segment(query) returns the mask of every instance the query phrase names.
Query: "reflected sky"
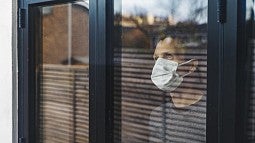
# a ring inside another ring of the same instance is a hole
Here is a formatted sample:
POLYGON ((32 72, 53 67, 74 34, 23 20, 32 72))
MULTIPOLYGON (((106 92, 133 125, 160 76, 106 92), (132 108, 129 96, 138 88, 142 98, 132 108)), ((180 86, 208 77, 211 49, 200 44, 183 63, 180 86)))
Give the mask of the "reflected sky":
MULTIPOLYGON (((250 19, 251 14, 252 10, 254 13, 255 7, 253 0, 247 0, 246 3, 246 20, 250 19)), ((254 19, 254 18, 253 17, 253 19, 254 19)))
POLYGON ((181 21, 194 20, 199 23, 206 23, 207 21, 207 12, 208 0, 121 0, 115 0, 115 13, 120 13, 121 11, 123 15, 132 15, 143 14, 148 15, 148 14, 160 17, 166 17, 170 16, 174 18, 176 22, 177 21, 181 21))

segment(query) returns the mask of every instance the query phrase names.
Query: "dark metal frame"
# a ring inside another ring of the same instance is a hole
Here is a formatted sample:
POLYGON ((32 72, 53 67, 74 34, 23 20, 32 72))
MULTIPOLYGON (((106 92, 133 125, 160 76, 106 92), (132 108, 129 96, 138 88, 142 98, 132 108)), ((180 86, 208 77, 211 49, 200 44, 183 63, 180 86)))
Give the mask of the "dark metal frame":
POLYGON ((248 40, 248 33, 246 32, 252 32, 255 30, 251 29, 247 29, 246 12, 246 1, 238 1, 237 14, 238 14, 237 21, 237 40, 238 38, 237 45, 237 81, 238 81, 236 86, 239 88, 237 88, 236 107, 236 120, 237 128, 235 134, 236 132, 236 141, 239 142, 248 142, 247 126, 249 109, 249 97, 251 93, 250 94, 251 83, 254 79, 253 77, 252 79, 250 72, 251 72, 250 67, 251 69, 252 62, 251 60, 253 55, 252 48, 251 50, 248 44, 247 46, 248 40))
MULTIPOLYGON (((113 12, 113 3, 105 0, 96 0, 90 2, 90 41, 90 85, 89 89, 90 95, 89 118, 90 122, 89 133, 91 143, 98 142, 102 143, 107 142, 112 142, 113 132, 112 128, 113 124, 113 107, 111 103, 113 102, 113 96, 112 92, 113 84, 112 52, 111 47, 112 25, 113 21, 111 20, 113 12)), ((22 21, 24 25, 18 29, 18 67, 19 71, 18 94, 19 95, 18 102, 19 107, 18 116, 18 139, 20 143, 34 143, 36 138, 35 130, 36 132, 35 125, 36 124, 35 115, 36 110, 35 105, 36 100, 34 96, 35 90, 34 82, 35 76, 35 58, 33 54, 36 49, 28 48, 35 44, 33 36, 31 36, 36 29, 31 23, 31 17, 35 16, 36 12, 33 8, 34 6, 49 5, 73 2, 73 0, 20 0, 18 4, 19 9, 21 9, 23 13, 22 21)), ((21 20, 20 16, 17 20, 21 20)))
POLYGON ((220 135, 219 128, 219 116, 220 118, 219 109, 220 109, 219 105, 219 98, 221 86, 220 73, 221 73, 220 68, 220 42, 220 36, 221 36, 219 32, 220 30, 220 25, 217 21, 218 14, 217 11, 217 1, 208 0, 208 37, 207 66, 208 64, 207 71, 207 104, 206 125, 206 137, 207 143, 217 143, 220 135))
MULTIPOLYGON (((243 22, 239 22, 238 18, 243 18, 244 13, 238 13, 243 10, 245 3, 235 0, 226 0, 226 20, 221 23, 217 22, 218 15, 217 10, 217 1, 212 0, 208 0, 209 4, 208 19, 208 55, 207 110, 207 143, 243 142, 244 134, 240 132, 245 131, 245 119, 238 116, 247 116, 243 112, 245 108, 245 102, 246 98, 240 96, 245 89, 243 82, 239 82, 244 76, 242 71, 237 69, 243 68, 241 63, 243 63, 242 59, 245 55, 246 51, 240 48, 246 39, 238 40, 244 31, 236 28, 242 26, 243 22), (244 108, 240 108, 236 105, 242 105, 244 108)), ((91 0, 90 3, 90 54, 90 69, 89 73, 90 77, 89 89, 90 94, 89 103, 89 116, 90 130, 89 135, 91 143, 100 143, 113 142, 113 50, 112 46, 113 34, 113 0, 91 0)), ((33 143, 35 139, 35 99, 32 95, 35 93, 33 83, 35 77, 34 72, 34 63, 32 55, 34 49, 30 48, 34 43, 32 39, 31 34, 35 29, 29 25, 31 7, 32 6, 54 4, 72 2, 72 0, 19 0, 19 8, 26 10, 25 17, 25 28, 18 28, 18 68, 19 72, 18 77, 18 103, 19 107, 18 128, 19 130, 18 135, 20 142, 33 143)))
POLYGON ((100 143, 113 142, 113 63, 113 52, 111 47, 113 23, 112 19, 113 17, 113 1, 101 0, 91 0, 90 3, 90 51, 90 69, 89 73, 90 77, 90 86, 89 111, 90 117, 89 121, 90 126, 89 137, 91 143, 100 143))
MULTIPOLYGON (((208 88, 207 109, 207 142, 214 143, 214 142, 221 143, 231 142, 232 143, 240 143, 247 142, 246 130, 248 94, 247 92, 249 87, 249 76, 246 70, 249 64, 247 60, 247 56, 250 56, 247 48, 246 50, 245 26, 245 9, 246 5, 245 0, 226 0, 226 18, 223 23, 218 23, 218 36, 211 33, 214 37, 219 39, 218 44, 218 48, 212 49, 209 41, 208 45, 208 88), (214 65, 215 69, 211 69, 213 65, 210 61, 217 60, 218 64, 214 65), (212 78, 219 78, 211 83, 212 78)), ((209 16, 215 17, 213 15, 209 13, 209 16)), ((210 34, 209 39, 210 41, 210 34)))
POLYGON ((224 143, 225 142, 236 142, 235 136, 236 138, 236 136, 235 132, 237 128, 236 125, 236 100, 237 96, 236 92, 237 88, 237 71, 237 17, 237 0, 227 0, 227 6, 226 4, 227 12, 227 18, 226 22, 223 26, 223 40, 224 38, 222 53, 223 51, 222 58, 222 81, 221 104, 222 104, 221 113, 222 117, 221 118, 221 137, 220 142, 224 143))

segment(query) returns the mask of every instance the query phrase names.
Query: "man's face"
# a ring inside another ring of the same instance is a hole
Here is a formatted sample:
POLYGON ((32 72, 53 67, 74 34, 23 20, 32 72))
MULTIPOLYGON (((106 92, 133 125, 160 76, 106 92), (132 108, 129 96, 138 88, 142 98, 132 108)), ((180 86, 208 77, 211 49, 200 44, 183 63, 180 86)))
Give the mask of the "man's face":
MULTIPOLYGON (((169 37, 162 40, 158 43, 154 53, 154 60, 156 60, 159 58, 163 58, 165 59, 174 61, 178 63, 179 64, 191 59, 185 59, 184 56, 184 48, 181 47, 179 42, 178 41, 178 40, 173 39, 169 37)), ((180 73, 178 74, 183 75, 191 71, 197 66, 197 59, 194 63, 194 61, 184 65, 177 68, 177 73, 180 73)))

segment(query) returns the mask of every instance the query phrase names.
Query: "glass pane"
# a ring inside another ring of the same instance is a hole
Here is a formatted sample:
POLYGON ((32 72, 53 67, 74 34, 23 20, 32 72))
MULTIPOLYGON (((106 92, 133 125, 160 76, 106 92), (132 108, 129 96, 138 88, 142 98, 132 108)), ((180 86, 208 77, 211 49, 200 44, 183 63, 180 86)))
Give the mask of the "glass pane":
POLYGON ((36 44, 36 80, 37 86, 36 95, 37 99, 36 126, 36 142, 51 143, 84 143, 89 141, 89 61, 89 14, 88 1, 74 3, 45 6, 40 6, 36 7, 38 14, 35 18, 37 23, 35 36, 37 37, 36 44))
POLYGON ((178 142, 195 143, 206 142, 206 112, 207 56, 207 20, 208 0, 115 0, 114 12, 115 16, 114 27, 114 101, 114 141, 126 143, 143 142, 178 142))
POLYGON ((247 56, 247 65, 249 66, 247 71, 249 75, 249 78, 244 80, 248 81, 249 88, 248 95, 249 95, 248 112, 247 132, 247 134, 248 142, 251 143, 255 142, 255 110, 254 106, 255 102, 255 91, 254 93, 255 82, 254 78, 255 78, 254 74, 255 72, 255 48, 255 22, 254 11, 255 5, 254 0, 246 0, 246 28, 247 46, 247 50, 249 54, 247 56))

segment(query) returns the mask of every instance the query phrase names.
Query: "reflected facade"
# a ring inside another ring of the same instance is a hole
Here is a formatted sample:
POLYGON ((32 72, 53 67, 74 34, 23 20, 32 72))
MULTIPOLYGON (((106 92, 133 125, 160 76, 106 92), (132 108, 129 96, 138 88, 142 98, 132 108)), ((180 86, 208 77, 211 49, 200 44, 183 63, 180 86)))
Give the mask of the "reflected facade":
POLYGON ((114 124, 114 141, 126 143, 137 142, 206 142, 206 106, 207 62, 207 19, 208 1, 204 0, 172 0, 168 1, 162 0, 154 0, 150 1, 140 0, 125 0, 119 1, 115 0, 114 39, 114 124))
POLYGON ((37 13, 34 21, 36 42, 35 46, 36 72, 36 121, 36 142, 45 143, 84 143, 89 142, 89 59, 89 10, 88 1, 82 2, 61 4, 46 6, 38 6, 35 8, 37 13))

